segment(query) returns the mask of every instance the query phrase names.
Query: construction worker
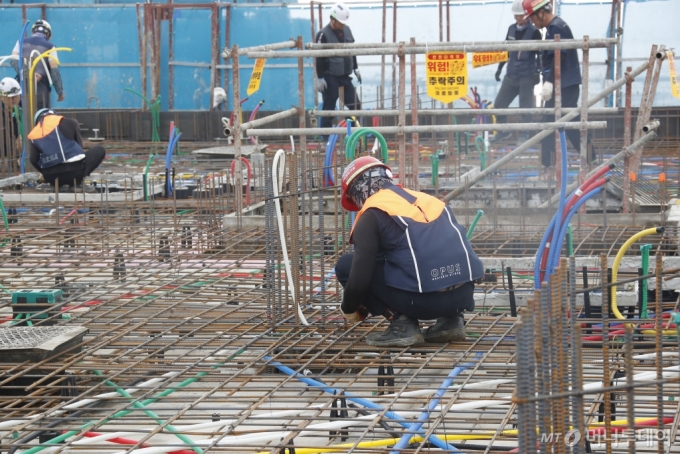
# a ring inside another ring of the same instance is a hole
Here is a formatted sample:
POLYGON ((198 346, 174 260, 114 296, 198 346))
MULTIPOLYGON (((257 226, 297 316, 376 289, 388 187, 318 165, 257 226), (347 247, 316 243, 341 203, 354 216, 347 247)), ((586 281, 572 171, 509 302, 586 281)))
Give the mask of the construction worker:
MULTIPOLYGON (((534 86, 540 83, 538 51, 511 51, 509 55, 506 72, 500 89, 494 101, 494 108, 507 108, 519 94, 519 108, 528 108, 535 107, 534 96, 534 86)), ((522 0, 514 0, 511 10, 516 22, 509 26, 505 40, 511 42, 517 42, 525 40, 542 40, 541 32, 524 16, 524 11, 522 7, 522 0)), ((499 131, 488 139, 491 143, 497 142, 511 136, 513 132, 507 131, 499 131)), ((501 72, 507 62, 500 62, 495 75, 496 81, 501 81, 501 72)), ((529 137, 528 131, 522 131, 519 136, 519 143, 526 141, 529 137)), ((497 122, 501 124, 507 122, 507 116, 497 116, 497 122)), ((531 120, 530 116, 522 115, 522 121, 526 123, 531 120)))
POLYGON ((19 134, 17 119, 13 117, 14 107, 20 105, 21 95, 21 89, 19 84, 14 78, 6 77, 0 81, 0 157, 5 158, 12 157, 11 150, 21 150, 21 140, 19 134))
MULTIPOLYGON (((58 102, 63 101, 65 96, 60 72, 58 66, 59 61, 57 51, 50 53, 48 58, 44 58, 35 66, 34 97, 37 101, 37 110, 51 107, 50 93, 52 84, 58 95, 58 102)), ((44 20, 37 20, 32 27, 32 36, 24 39, 23 43, 22 56, 24 60, 24 68, 30 68, 31 63, 40 55, 56 46, 50 41, 52 34, 52 30, 50 24, 44 20)), ((18 61, 13 59, 11 64, 19 75, 19 65, 18 61)), ((13 50, 12 54, 18 56, 19 54, 19 42, 17 41, 13 50)))
MULTIPOLYGON (((560 35, 561 40, 574 39, 573 35, 567 23, 559 17, 553 14, 551 0, 523 0, 523 7, 525 14, 538 29, 546 28, 545 41, 554 41, 555 36, 560 35)), ((561 94, 561 107, 577 107, 580 94, 581 75, 577 49, 560 50, 561 94)), ((543 81, 541 95, 545 107, 550 108, 555 107, 554 94, 555 76, 554 72, 555 50, 543 50, 541 54, 541 73, 543 81)), ((547 168, 555 166, 555 136, 551 134, 542 140, 541 161, 543 166, 547 168)), ((580 130, 567 130, 566 135, 574 148, 580 151, 580 130)), ((588 141, 588 158, 591 162, 594 157, 592 143, 588 141)), ((544 117, 544 122, 553 122, 555 117, 551 114, 544 117)), ((580 116, 571 121, 579 121, 580 116)))
MULTIPOLYGON (((352 81, 351 75, 353 71, 359 83, 363 82, 358 68, 356 56, 352 57, 316 57, 316 69, 317 77, 316 88, 322 94, 323 104, 323 110, 335 110, 339 95, 340 86, 344 88, 344 104, 350 109, 361 109, 361 104, 352 81)), ((343 3, 337 3, 331 8, 329 24, 319 31, 316 37, 316 42, 333 44, 354 42, 354 38, 350 29, 347 25, 350 15, 349 7, 343 3)), ((320 127, 332 127, 332 117, 321 117, 320 127)))
POLYGON ((350 236, 350 241, 354 246, 354 253, 341 256, 335 268, 337 278, 344 288, 341 311, 347 321, 353 323, 361 321, 368 315, 383 316, 389 320, 389 327, 384 332, 368 334, 367 343, 374 346, 408 346, 423 342, 448 342, 465 339, 463 311, 474 309, 474 281, 483 277, 483 266, 466 237, 465 229, 458 224, 450 208, 443 202, 425 193, 407 190, 393 183, 391 169, 376 158, 365 156, 352 161, 343 172, 341 204, 349 211, 358 212, 350 236), (437 323, 420 332, 419 320, 433 320, 437 323))
POLYGON ((106 155, 103 147, 98 145, 93 147, 88 151, 84 152, 78 121, 60 116, 50 109, 41 109, 36 114, 34 120, 35 126, 27 136, 31 143, 29 159, 32 164, 43 176, 46 182, 56 186, 57 178, 59 185, 68 185, 76 190, 82 182, 83 178, 91 174, 101 163, 106 155))

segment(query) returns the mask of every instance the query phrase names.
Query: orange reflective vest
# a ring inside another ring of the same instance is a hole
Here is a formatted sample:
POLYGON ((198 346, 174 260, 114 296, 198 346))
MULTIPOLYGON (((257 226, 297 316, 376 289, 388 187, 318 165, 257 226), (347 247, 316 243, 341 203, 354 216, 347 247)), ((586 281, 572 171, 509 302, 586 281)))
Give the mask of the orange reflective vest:
POLYGON ((378 251, 385 256, 385 279, 387 285, 404 290, 422 293, 437 291, 451 286, 477 280, 484 276, 483 264, 475 253, 466 237, 466 231, 456 220, 448 205, 432 196, 421 192, 411 191, 396 185, 391 185, 380 190, 368 198, 356 217, 355 225, 367 209, 378 209, 390 217, 378 216, 381 238, 390 237, 380 243, 397 245, 394 249, 378 251), (385 222, 395 222, 400 228, 395 230, 392 225, 388 226, 385 222))
POLYGON ((28 135, 28 139, 36 146, 40 152, 39 166, 42 170, 65 162, 79 155, 84 154, 84 150, 75 140, 64 137, 59 130, 58 126, 64 116, 52 115, 47 115, 34 127, 28 135))

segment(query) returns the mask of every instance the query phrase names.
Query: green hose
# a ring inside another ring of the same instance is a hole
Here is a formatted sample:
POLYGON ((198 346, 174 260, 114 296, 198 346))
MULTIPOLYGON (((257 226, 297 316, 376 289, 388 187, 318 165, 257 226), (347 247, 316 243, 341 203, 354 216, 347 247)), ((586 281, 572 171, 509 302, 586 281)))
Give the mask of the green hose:
POLYGON ((472 222, 469 230, 468 230, 466 238, 469 240, 470 239, 475 228, 479 220, 482 216, 484 214, 483 210, 478 210, 476 215, 472 222))
POLYGON ((142 94, 134 90, 129 88, 125 88, 125 90, 137 95, 143 99, 150 111, 152 119, 152 142, 160 142, 160 138, 158 130, 160 123, 160 114, 161 98, 159 94, 156 99, 154 99, 152 103, 142 94))
POLYGON ((19 127, 19 134, 22 138, 23 136, 23 130, 24 130, 22 121, 22 112, 19 106, 17 105, 13 107, 14 115, 15 118, 19 127))
POLYGON ((143 184, 144 196, 144 200, 147 201, 149 200, 148 185, 148 174, 151 163, 155 156, 152 152, 150 155, 145 168, 143 176, 143 184))
POLYGON ((480 169, 482 172, 485 168, 486 162, 486 143, 482 137, 478 136, 475 140, 475 146, 479 152, 480 154, 480 169), (480 148, 479 144, 481 141, 482 147, 480 148))
POLYGON ((430 155, 430 157, 432 168, 432 185, 436 187, 438 180, 438 170, 439 162, 438 149, 437 153, 430 155))
POLYGON ((567 235, 568 255, 569 257, 573 256, 573 241, 572 228, 571 224, 568 224, 567 235))
MULTIPOLYGON (((642 305, 641 310, 640 317, 645 319, 649 318, 647 307, 648 303, 648 284, 647 279, 642 279, 640 290, 642 297, 642 305)), ((649 265, 649 260, 650 250, 652 246, 651 244, 644 244, 640 245, 641 255, 641 267, 643 271, 643 275, 646 275, 648 273, 649 265)))
MULTIPOLYGON (((455 133, 456 141, 456 145, 457 149, 456 150, 459 155, 461 152, 461 148, 460 133, 458 132, 455 133)), ((455 125, 457 125, 457 118, 454 114, 454 116, 452 116, 454 126, 455 125)))
POLYGON ((382 153, 382 163, 388 163, 388 151, 387 144, 382 134, 370 128, 359 128, 354 130, 347 141, 346 150, 346 159, 350 161, 354 160, 356 143, 357 144, 359 139, 369 134, 373 134, 378 139, 382 153))
POLYGON ((7 216, 2 199, 1 197, 0 199, 0 210, 2 213, 3 222, 5 230, 7 234, 4 240, 0 243, 0 247, 4 247, 7 243, 9 240, 9 228, 7 216))
MULTIPOLYGON (((114 388, 121 396, 131 399, 131 402, 135 408, 140 409, 148 416, 160 425, 166 424, 165 421, 154 412, 146 408, 146 406, 137 401, 125 390, 121 388, 113 382, 106 379, 105 384, 110 387, 114 388)), ((165 425, 165 427, 168 431, 172 432, 183 442, 188 445, 194 445, 193 440, 178 431, 175 427, 170 424, 165 425)), ((202 454, 203 450, 195 445, 192 449, 197 453, 202 454)), ((94 369, 93 373, 98 376, 104 376, 101 372, 94 369)))

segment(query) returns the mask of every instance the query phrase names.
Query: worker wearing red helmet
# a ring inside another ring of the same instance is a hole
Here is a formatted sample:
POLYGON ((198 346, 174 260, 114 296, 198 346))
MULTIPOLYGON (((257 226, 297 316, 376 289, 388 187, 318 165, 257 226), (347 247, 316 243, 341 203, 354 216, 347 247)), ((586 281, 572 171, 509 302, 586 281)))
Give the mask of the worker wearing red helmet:
POLYGON ((390 325, 384 332, 368 334, 367 343, 374 346, 408 346, 424 342, 447 342, 465 339, 463 311, 474 309, 474 282, 483 276, 483 266, 466 237, 465 229, 458 224, 450 208, 443 202, 425 193, 407 190, 393 183, 390 167, 372 157, 360 157, 348 165, 342 176, 342 206, 349 211, 358 212, 350 236, 350 241, 354 246, 354 253, 342 256, 336 266, 336 276, 344 288, 341 310, 348 322, 360 322, 369 314, 388 318, 390 325), (421 332, 418 320, 436 320, 436 323, 421 332))
MULTIPOLYGON (((553 13, 551 0, 523 0, 523 7, 525 14, 538 29, 546 28, 545 41, 554 41, 555 36, 560 35, 561 40, 574 39, 571 29, 565 21, 553 13)), ((576 49, 569 49, 560 51, 561 93, 561 107, 577 107, 580 94, 580 85, 582 81, 578 54, 576 49)), ((541 54, 541 73, 543 81, 541 95, 545 107, 551 108, 555 107, 554 96, 554 89, 555 77, 554 70, 555 50, 544 50, 541 54)), ((555 163, 555 139, 552 134, 542 140, 541 162, 546 167, 552 167, 555 163)), ((580 130, 567 130, 566 135, 574 148, 580 150, 580 130)), ((589 161, 594 159, 592 145, 588 140, 589 161)), ((554 121, 554 116, 550 115, 543 119, 547 122, 554 121)), ((571 121, 579 121, 577 118, 571 121)))

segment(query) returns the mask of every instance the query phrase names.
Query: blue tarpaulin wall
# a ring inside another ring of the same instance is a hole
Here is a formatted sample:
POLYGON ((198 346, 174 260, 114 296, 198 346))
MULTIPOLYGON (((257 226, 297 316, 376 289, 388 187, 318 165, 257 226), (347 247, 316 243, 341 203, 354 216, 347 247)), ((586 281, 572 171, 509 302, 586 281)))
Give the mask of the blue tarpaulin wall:
MULTIPOLYGON (((47 0, 44 15, 53 27, 53 42, 60 47, 71 47, 74 52, 60 52, 66 99, 60 103, 53 102, 54 108, 138 108, 141 100, 124 88, 141 91, 140 58, 136 5, 119 1, 69 1, 69 6, 47 0)), ((177 110, 204 110, 210 108, 211 9, 197 7, 174 9, 173 19, 174 37, 174 72, 173 93, 169 93, 169 53, 168 22, 163 20, 161 31, 161 96, 163 110, 168 109, 170 95, 177 110)), ((309 4, 241 4, 230 5, 230 43, 245 47, 284 41, 301 35, 306 43, 311 40, 311 30, 309 4)), ((648 58, 651 45, 657 43, 672 47, 680 44, 680 33, 675 23, 680 15, 680 1, 627 2, 624 28, 623 55, 625 66, 637 66, 648 58)), ((451 4, 451 41, 481 41, 502 40, 512 20, 509 0, 483 4, 451 4)), ((243 107, 249 111, 263 98, 265 110, 282 110, 298 104, 298 82, 297 59, 268 59, 260 88, 243 107)), ((399 7, 397 13, 397 39, 408 42, 411 36, 420 42, 439 41, 438 4, 412 4, 399 7)), ((603 1, 577 4, 562 2, 559 13, 570 25, 575 36, 606 37, 612 3, 603 1)), ((363 4, 352 7, 351 26, 357 42, 381 42, 382 9, 380 4, 363 4)), ((9 55, 22 29, 22 5, 0 5, 0 56, 9 55)), ((361 92, 365 107, 375 108, 380 78, 380 57, 358 57, 364 81, 361 92)), ((495 65, 469 71, 471 84, 477 86, 482 97, 492 101, 499 87, 493 77, 495 65)), ((590 94, 598 92, 604 87, 606 51, 599 49, 591 51, 590 94)), ((655 102, 657 106, 679 105, 680 101, 670 95, 668 64, 664 64, 655 102)), ((305 59, 305 107, 312 107, 317 99, 311 59, 305 59)), ((254 61, 241 56, 241 95, 245 95, 254 61)), ((227 15, 227 4, 219 4, 219 50, 224 46, 227 15)), ((421 103, 431 102, 425 94, 423 56, 419 56, 417 74, 421 103)), ((32 22, 42 16, 41 6, 25 1, 26 19, 32 22)), ((388 65, 386 72, 386 108, 391 106, 392 68, 388 65)), ((638 103, 644 79, 640 78, 634 85, 633 103, 638 103)), ((392 8, 388 7, 387 36, 392 37, 392 8)), ((10 66, 2 66, 0 77, 16 75, 10 66)), ((315 9, 315 30, 319 30, 318 13, 315 9)), ((328 21, 328 9, 324 8, 323 19, 328 21)), ((221 58, 217 65, 226 65, 221 58)), ((231 110, 231 98, 226 109, 231 110)))

